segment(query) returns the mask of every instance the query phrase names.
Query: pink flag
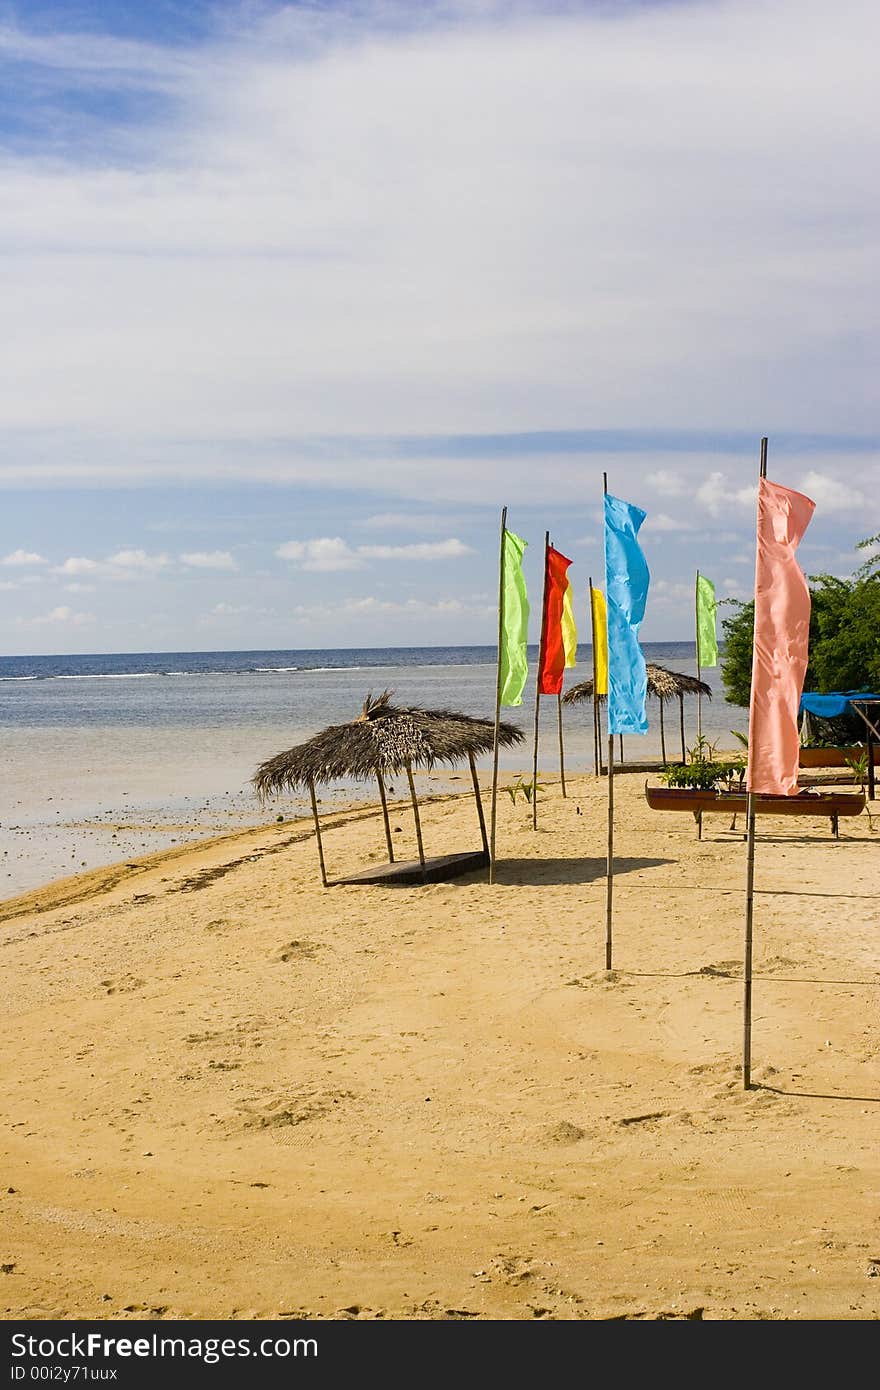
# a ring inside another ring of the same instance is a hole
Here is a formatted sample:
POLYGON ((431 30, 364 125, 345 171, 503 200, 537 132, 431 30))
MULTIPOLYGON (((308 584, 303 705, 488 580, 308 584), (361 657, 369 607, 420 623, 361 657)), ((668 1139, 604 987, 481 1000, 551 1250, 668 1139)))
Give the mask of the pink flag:
POLYGON ((747 788, 757 794, 796 795, 799 759, 798 712, 807 663, 811 601, 806 579, 794 555, 811 519, 816 504, 810 498, 761 477, 758 491, 754 639, 749 725, 747 788))

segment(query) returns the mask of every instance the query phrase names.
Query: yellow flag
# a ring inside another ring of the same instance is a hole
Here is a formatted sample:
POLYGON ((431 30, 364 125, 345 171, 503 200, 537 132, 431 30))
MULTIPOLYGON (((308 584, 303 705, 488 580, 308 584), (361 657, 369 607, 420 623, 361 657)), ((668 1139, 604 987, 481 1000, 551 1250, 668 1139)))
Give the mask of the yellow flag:
POLYGON ((607 615, 605 597, 601 590, 591 587, 592 616, 594 639, 594 685, 595 693, 600 695, 608 693, 608 657, 607 634, 607 615))
POLYGON ((562 610, 561 623, 562 636, 566 669, 576 666, 577 640, 577 630, 573 610, 573 592, 571 583, 569 582, 564 593, 562 610))

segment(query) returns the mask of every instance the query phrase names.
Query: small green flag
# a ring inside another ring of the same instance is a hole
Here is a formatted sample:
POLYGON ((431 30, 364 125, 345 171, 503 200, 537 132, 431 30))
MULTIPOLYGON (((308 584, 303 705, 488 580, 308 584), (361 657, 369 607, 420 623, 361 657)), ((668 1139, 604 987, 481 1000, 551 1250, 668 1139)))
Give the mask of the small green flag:
POLYGON ((522 538, 505 528, 502 546, 502 616, 499 654, 500 672, 500 705, 515 706, 522 704, 522 693, 528 675, 527 652, 528 621, 530 611, 522 568, 522 557, 527 544, 522 538))
POLYGON ((696 638, 697 664, 702 668, 718 666, 718 651, 716 631, 716 602, 714 585, 710 580, 698 572, 696 580, 696 638))

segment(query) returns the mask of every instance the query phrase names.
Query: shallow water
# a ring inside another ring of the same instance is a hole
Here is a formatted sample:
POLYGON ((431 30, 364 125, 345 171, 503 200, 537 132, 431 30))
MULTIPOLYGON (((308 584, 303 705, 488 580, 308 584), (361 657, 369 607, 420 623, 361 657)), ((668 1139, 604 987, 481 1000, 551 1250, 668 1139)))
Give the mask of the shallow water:
MULTIPOLYGON (((492 718, 496 675, 493 648, 448 648, 303 652, 141 654, 86 657, 0 658, 0 760, 3 772, 3 803, 0 812, 0 897, 8 897, 59 877, 194 839, 309 811, 305 799, 287 796, 264 808, 249 783, 261 761, 329 726, 355 718, 367 693, 392 688, 398 701, 492 718)), ((575 774, 593 768, 592 706, 589 702, 564 709, 565 768, 575 774)), ((723 747, 736 747, 730 730, 747 727, 747 712, 727 706, 720 693, 720 673, 716 670, 701 673, 716 693, 702 704, 703 734, 723 747)), ((502 715, 525 730, 525 744, 499 755, 502 785, 518 772, 531 776, 534 712, 532 686, 527 686, 525 704, 502 715)), ((542 699, 538 775, 559 776, 559 752, 555 700, 542 699)), ((660 759, 658 703, 648 701, 649 733, 624 739, 624 762, 660 759)), ((693 644, 645 644, 646 659, 694 675, 693 644)), ((321 790, 322 809, 375 798, 374 784, 341 783, 321 790)), ((467 784, 467 770, 440 770, 416 776, 420 793, 454 790, 467 784)), ((681 756, 678 701, 665 710, 667 756, 681 756)), ((589 677, 593 666, 587 647, 578 666, 567 673, 567 687, 589 677)), ((688 747, 696 737, 696 700, 685 701, 685 740, 688 747)), ((406 786, 392 784, 391 803, 406 797, 406 786)), ((477 764, 485 772, 492 768, 488 756, 477 764)))

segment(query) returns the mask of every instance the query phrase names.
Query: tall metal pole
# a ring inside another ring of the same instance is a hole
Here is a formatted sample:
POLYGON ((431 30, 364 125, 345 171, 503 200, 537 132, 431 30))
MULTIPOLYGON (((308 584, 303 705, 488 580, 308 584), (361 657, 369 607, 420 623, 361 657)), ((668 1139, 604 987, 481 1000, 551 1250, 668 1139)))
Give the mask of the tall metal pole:
POLYGON ((533 830, 537 830, 537 792, 540 692, 541 674, 544 660, 548 594, 547 577, 547 567, 550 539, 549 532, 545 532, 544 563, 544 577, 542 603, 542 613, 535 692, 534 744, 533 753, 532 810, 532 822, 533 830))
POLYGON ((501 657, 503 637, 504 605, 504 543, 506 527, 507 507, 503 506, 501 515, 499 569, 498 634, 495 714, 493 752, 493 765, 490 822, 489 883, 495 884, 496 852, 496 825, 501 691, 501 657))
MULTIPOLYGON (((755 858, 755 827, 754 794, 750 787, 747 793, 747 863, 743 998, 743 1055, 742 1068, 744 1089, 748 1090, 751 1086, 751 1044, 753 917, 755 858)), ((761 443, 759 478, 766 479, 767 465, 767 437, 763 437, 761 443)), ((750 769, 749 783, 753 781, 753 769, 750 769)))

